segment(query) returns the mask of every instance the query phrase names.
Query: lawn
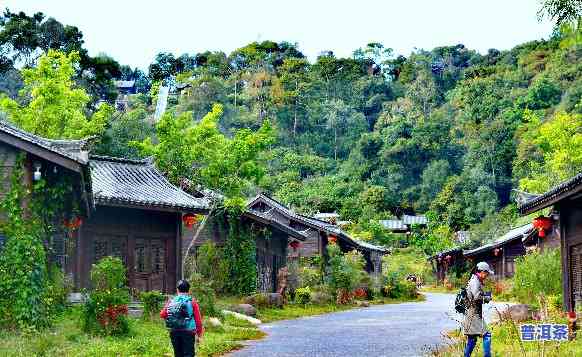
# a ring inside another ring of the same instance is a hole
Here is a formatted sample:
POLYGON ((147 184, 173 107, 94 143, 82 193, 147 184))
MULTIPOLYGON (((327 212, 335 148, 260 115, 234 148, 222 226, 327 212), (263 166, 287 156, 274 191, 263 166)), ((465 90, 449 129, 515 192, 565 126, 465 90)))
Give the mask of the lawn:
MULTIPOLYGON (((148 320, 130 318, 131 332, 128 337, 107 337, 88 335, 81 330, 79 308, 70 310, 56 320, 53 326, 45 331, 36 332, 13 333, 0 330, 0 356, 12 357, 21 356, 143 356, 173 356, 172 350, 167 331, 161 319, 148 320)), ((197 356, 216 356, 243 347, 242 341, 264 338, 265 334, 247 321, 238 319, 231 316, 226 316, 222 319, 223 327, 214 328, 205 323, 206 331, 201 342, 197 347, 197 356)), ((287 304, 284 309, 274 308, 262 308, 258 310, 258 318, 265 322, 269 322, 348 310, 356 307, 356 305, 347 305, 339 306, 334 304, 320 305, 303 305, 287 304)), ((241 302, 239 298, 221 298, 219 305, 226 306, 241 302)), ((399 303, 405 301, 393 299, 372 301, 372 304, 399 303)), ((421 301, 425 298, 421 294, 416 301, 421 301)))
MULTIPOLYGON (((172 350, 167 331, 161 320, 147 321, 139 319, 131 319, 132 334, 122 338, 93 336, 85 334, 80 328, 78 311, 71 311, 58 319, 53 327, 39 333, 25 333, 17 334, 5 332, 0 332, 0 356, 101 356, 173 356, 172 350)), ((220 329, 208 329, 203 338, 202 342, 197 348, 197 356, 210 356, 219 355, 242 346, 241 341, 261 338, 265 335, 257 328, 243 321, 228 316, 224 321, 224 327, 220 329)))

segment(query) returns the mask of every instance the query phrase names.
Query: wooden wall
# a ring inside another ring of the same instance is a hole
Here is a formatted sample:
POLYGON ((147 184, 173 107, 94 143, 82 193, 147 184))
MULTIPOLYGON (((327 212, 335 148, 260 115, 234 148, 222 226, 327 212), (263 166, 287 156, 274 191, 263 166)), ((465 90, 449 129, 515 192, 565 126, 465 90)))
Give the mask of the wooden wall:
POLYGON ((573 200, 561 201, 558 208, 560 216, 561 236, 561 248, 563 279, 564 301, 564 305, 567 311, 580 310, 582 303, 582 197, 573 200))
POLYGON ((127 268, 128 278, 130 286, 140 290, 159 290, 170 292, 175 291, 175 284, 179 274, 179 256, 177 252, 180 248, 178 213, 144 210, 131 208, 111 207, 98 205, 95 212, 80 228, 77 246, 77 262, 75 283, 78 288, 85 288, 90 286, 89 275, 92 264, 102 257, 108 255, 121 257, 127 268))

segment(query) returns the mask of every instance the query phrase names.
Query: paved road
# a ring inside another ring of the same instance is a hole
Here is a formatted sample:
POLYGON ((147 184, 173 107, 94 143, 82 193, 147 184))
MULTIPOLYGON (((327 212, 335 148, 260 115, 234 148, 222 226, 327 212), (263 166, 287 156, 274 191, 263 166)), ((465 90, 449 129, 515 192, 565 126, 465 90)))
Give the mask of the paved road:
POLYGON ((293 320, 283 321, 261 325, 261 329, 269 335, 264 340, 250 342, 244 349, 231 353, 233 357, 256 356, 307 356, 311 357, 330 356, 422 356, 430 349, 445 342, 440 332, 456 328, 458 316, 453 313, 454 295, 448 294, 426 293, 426 301, 421 302, 383 305, 293 320))

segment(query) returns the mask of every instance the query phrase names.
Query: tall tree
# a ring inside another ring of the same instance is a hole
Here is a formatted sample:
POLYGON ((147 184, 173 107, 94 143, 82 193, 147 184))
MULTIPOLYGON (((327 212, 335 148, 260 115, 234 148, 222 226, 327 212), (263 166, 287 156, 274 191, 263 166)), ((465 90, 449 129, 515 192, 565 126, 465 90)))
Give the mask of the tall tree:
POLYGON ((30 101, 25 105, 21 105, 16 101, 5 96, 0 99, 0 108, 7 113, 8 119, 26 131, 48 138, 59 138, 78 139, 93 135, 101 135, 113 110, 110 106, 104 104, 89 118, 85 115, 87 105, 90 99, 88 94, 82 89, 75 86, 73 79, 75 72, 75 66, 79 60, 79 55, 75 51, 68 54, 50 50, 39 59, 37 67, 24 69, 22 73, 25 85, 23 95, 31 97, 30 101))

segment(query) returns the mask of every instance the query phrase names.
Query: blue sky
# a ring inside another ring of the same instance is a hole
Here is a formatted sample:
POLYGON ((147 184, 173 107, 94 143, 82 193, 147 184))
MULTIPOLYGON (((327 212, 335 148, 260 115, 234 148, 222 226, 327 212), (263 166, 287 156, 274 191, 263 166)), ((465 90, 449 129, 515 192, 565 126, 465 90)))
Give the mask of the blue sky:
POLYGON ((380 1, 368 0, 347 1, 309 0, 280 1, 274 0, 220 0, 202 1, 104 0, 96 1, 76 0, 0 0, 0 7, 29 14, 40 11, 66 24, 75 25, 83 32, 86 46, 92 55, 102 52, 109 54, 121 63, 146 68, 157 52, 166 51, 176 54, 194 53, 206 50, 221 50, 227 53, 252 41, 267 40, 297 42, 300 50, 313 60, 321 50, 331 50, 339 56, 350 56, 353 50, 370 42, 379 42, 394 49, 396 53, 406 55, 416 48, 430 49, 434 47, 462 43, 483 53, 490 48, 509 49, 520 43, 549 37, 553 25, 547 21, 538 23, 536 15, 539 4, 538 0, 443 0, 439 1, 423 0, 380 1))

